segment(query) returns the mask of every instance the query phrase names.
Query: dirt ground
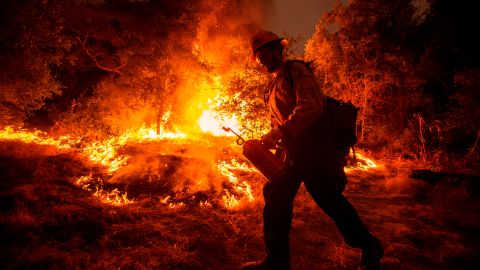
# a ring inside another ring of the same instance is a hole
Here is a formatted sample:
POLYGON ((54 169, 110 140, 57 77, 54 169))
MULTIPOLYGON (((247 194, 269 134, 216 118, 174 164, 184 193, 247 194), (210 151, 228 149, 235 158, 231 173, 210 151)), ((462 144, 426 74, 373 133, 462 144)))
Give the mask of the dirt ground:
MULTIPOLYGON (((182 206, 165 202, 165 195, 188 191, 171 188, 179 184, 174 180, 175 174, 169 175, 171 186, 142 174, 127 185, 105 182, 102 187, 106 189, 128 190, 132 203, 118 206, 102 202, 94 193, 94 188, 84 189, 74 181, 84 175, 104 175, 102 168, 90 165, 75 152, 58 150, 52 147, 5 141, 0 143, 0 210, 0 263, 3 269, 239 269, 244 262, 261 258, 264 254, 262 239, 262 212, 263 200, 261 194, 263 178, 255 172, 239 172, 237 177, 250 183, 254 200, 250 202, 244 200, 238 208, 230 209, 222 206, 218 190, 228 189, 228 185, 221 184, 191 196, 177 196, 185 200, 182 206), (201 205, 202 199, 211 200, 209 204, 201 205)), ((385 167, 375 170, 349 172, 349 184, 345 193, 370 229, 384 241, 385 254, 381 269, 480 269, 480 201, 476 184, 480 179, 463 175, 447 176, 436 184, 410 178, 411 170, 420 167, 413 162, 394 160, 381 160, 385 167)), ((358 269, 360 251, 345 246, 334 224, 316 205, 302 186, 296 199, 291 236, 293 269, 358 269)), ((171 157, 167 160, 180 163, 185 160, 171 157)), ((225 149, 220 149, 223 154, 230 155, 225 149)))

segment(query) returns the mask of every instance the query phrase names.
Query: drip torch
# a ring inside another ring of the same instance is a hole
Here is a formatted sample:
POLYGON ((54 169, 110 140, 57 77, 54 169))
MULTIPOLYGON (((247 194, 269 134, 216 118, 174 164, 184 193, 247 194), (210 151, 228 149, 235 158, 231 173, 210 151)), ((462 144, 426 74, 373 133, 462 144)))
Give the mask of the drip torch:
POLYGON ((288 154, 285 148, 279 145, 275 150, 275 154, 270 151, 261 141, 256 139, 248 140, 243 139, 238 133, 227 127, 223 127, 221 128, 227 132, 231 132, 238 137, 236 141, 238 145, 242 145, 243 149, 243 154, 250 162, 255 167, 267 178, 270 182, 283 176, 288 166, 288 154), (279 154, 283 152, 283 157, 279 154))

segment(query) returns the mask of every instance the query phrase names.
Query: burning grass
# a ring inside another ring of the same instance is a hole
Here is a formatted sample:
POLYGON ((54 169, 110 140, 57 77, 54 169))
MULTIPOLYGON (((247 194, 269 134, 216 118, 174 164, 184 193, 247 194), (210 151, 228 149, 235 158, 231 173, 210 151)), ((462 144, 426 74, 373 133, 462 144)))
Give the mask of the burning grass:
MULTIPOLYGON (((127 164, 113 173, 103 166, 93 164, 82 152, 45 145, 8 141, 0 142, 2 179, 0 196, 2 211, 0 218, 2 265, 12 268, 46 268, 55 269, 76 268, 125 269, 133 268, 182 269, 236 269, 245 261, 263 257, 261 187, 264 180, 258 173, 246 164, 227 139, 221 148, 217 140, 213 145, 189 142, 153 141, 125 145, 118 149, 118 154, 130 156, 127 164), (204 185, 192 181, 202 180, 204 175, 204 185)), ((382 169, 349 171, 349 184, 345 192, 372 230, 384 240, 386 251, 382 269, 475 269, 478 265, 478 208, 480 201, 470 193, 467 186, 451 185, 449 181, 434 184, 410 179, 409 172, 418 165, 411 163, 384 160, 382 169)), ((333 224, 314 203, 302 186, 296 199, 291 239, 294 269, 354 269, 358 264, 359 251, 347 247, 333 224)))

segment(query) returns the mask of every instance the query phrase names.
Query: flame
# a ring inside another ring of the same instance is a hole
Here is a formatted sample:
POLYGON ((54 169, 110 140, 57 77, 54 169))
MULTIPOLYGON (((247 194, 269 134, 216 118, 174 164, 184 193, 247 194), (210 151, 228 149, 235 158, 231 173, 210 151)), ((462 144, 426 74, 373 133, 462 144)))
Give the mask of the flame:
MULTIPOLYGON (((245 163, 241 163, 236 160, 237 159, 233 159, 229 161, 220 161, 217 163, 217 167, 220 173, 227 178, 230 183, 233 184, 235 191, 243 195, 243 197, 247 199, 248 202, 253 202, 255 199, 252 193, 251 187, 249 183, 245 181, 239 181, 233 172, 233 171, 237 170, 249 172, 257 171, 245 163)), ((237 207, 241 204, 240 200, 236 198, 234 194, 232 194, 227 190, 225 190, 225 194, 222 197, 225 207, 232 209, 237 207)))
MULTIPOLYGON (((55 139, 40 131, 29 131, 8 126, 0 130, 0 140, 11 140, 54 146, 60 149, 76 149, 85 154, 92 162, 106 166, 108 174, 113 174, 128 163, 130 156, 117 154, 119 150, 129 142, 139 142, 161 140, 181 140, 188 139, 188 135, 176 129, 172 131, 161 128, 159 134, 156 127, 142 125, 140 128, 128 130, 121 134, 103 141, 94 141, 78 149, 80 140, 67 136, 62 136, 55 139)), ((232 190, 223 189, 222 201, 225 208, 235 209, 255 200, 251 186, 248 182, 238 178, 236 172, 259 172, 248 163, 234 159, 228 160, 221 160, 217 162, 216 167, 220 174, 224 176, 234 189, 232 190)), ((95 179, 90 175, 77 178, 75 184, 88 191, 103 203, 111 205, 124 205, 131 204, 135 200, 127 198, 127 192, 123 193, 117 189, 109 191, 103 189, 102 178, 95 179)), ((198 121, 200 126, 205 132, 209 132, 216 136, 226 135, 219 127, 223 125, 238 127, 237 119, 233 116, 221 119, 222 113, 211 110, 206 110, 198 121)), ((349 173, 355 171, 366 171, 384 167, 358 150, 355 155, 357 162, 353 165, 344 168, 345 172, 349 173)), ((160 199, 161 203, 171 208, 179 208, 186 205, 181 202, 173 202, 168 196, 160 199)), ((213 205, 208 201, 202 201, 198 204, 202 207, 208 207, 213 205)))
POLYGON ((129 156, 117 155, 117 151, 122 145, 117 138, 111 138, 103 142, 94 142, 90 145, 86 146, 82 151, 88 156, 90 160, 98 164, 100 164, 108 168, 108 172, 112 173, 118 170, 128 162, 129 156))
POLYGON ((197 122, 201 131, 206 133, 210 133, 216 136, 234 136, 226 132, 222 128, 222 126, 228 126, 236 129, 240 126, 236 115, 231 113, 227 113, 219 109, 222 103, 233 98, 233 97, 223 93, 225 88, 223 82, 223 77, 217 74, 205 74, 203 80, 197 85, 199 94, 197 102, 198 102, 200 108, 206 108, 202 111, 198 111, 202 113, 197 122))
POLYGON ((48 136, 46 133, 36 130, 32 132, 27 130, 21 129, 16 129, 10 126, 5 126, 0 132, 0 140, 11 140, 20 141, 26 143, 33 143, 43 145, 49 145, 57 147, 59 149, 68 149, 72 148, 71 144, 72 145, 79 141, 74 141, 68 136, 60 136, 59 139, 55 139, 48 136))
POLYGON ((129 204, 133 203, 133 200, 128 199, 126 192, 122 194, 117 188, 111 191, 107 191, 101 188, 103 182, 99 177, 95 182, 91 174, 87 176, 82 176, 78 178, 75 182, 75 184, 83 189, 91 192, 94 191, 93 196, 97 198, 102 202, 106 204, 118 206, 129 204))
POLYGON ((159 201, 160 201, 160 203, 168 206, 169 208, 174 209, 183 207, 186 205, 182 202, 173 202, 172 203, 170 195, 165 197, 161 197, 159 201))
POLYGON ((143 125, 143 126, 137 129, 132 129, 128 130, 119 136, 111 138, 101 142, 94 142, 84 148, 83 151, 89 158, 93 162, 100 164, 108 168, 108 173, 113 173, 117 171, 126 164, 131 157, 126 155, 118 155, 117 151, 129 142, 139 142, 169 139, 185 139, 187 136, 183 133, 179 131, 163 131, 158 135, 156 131, 156 127, 147 127, 143 125))
POLYGON ((223 115, 221 113, 210 110, 205 110, 200 118, 198 122, 200 127, 203 132, 210 133, 216 136, 236 136, 233 134, 229 133, 222 129, 223 126, 227 126, 236 130, 240 129, 236 115, 229 116, 223 115))
POLYGON ((240 162, 236 159, 234 158, 229 161, 230 162, 222 161, 220 162, 222 169, 235 170, 240 170, 246 172, 258 172, 258 170, 256 168, 245 162, 240 162))
MULTIPOLYGON (((356 161, 355 164, 345 167, 344 170, 347 174, 353 171, 366 171, 383 168, 383 165, 379 164, 372 159, 368 158, 365 154, 359 153, 357 150, 355 153, 355 157, 356 161)), ((353 151, 350 151, 350 154, 353 155, 353 151)))
POLYGON ((239 199, 238 201, 235 197, 235 195, 229 194, 231 193, 227 191, 229 190, 226 190, 226 194, 222 196, 222 198, 224 202, 225 207, 228 208, 232 209, 237 208, 240 204, 239 199))

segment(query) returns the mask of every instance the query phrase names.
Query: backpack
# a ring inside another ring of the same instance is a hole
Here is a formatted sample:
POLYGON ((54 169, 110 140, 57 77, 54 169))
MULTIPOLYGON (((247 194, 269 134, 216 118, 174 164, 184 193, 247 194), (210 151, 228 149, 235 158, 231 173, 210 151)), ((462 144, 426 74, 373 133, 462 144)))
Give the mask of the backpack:
MULTIPOLYGON (((349 101, 347 102, 333 98, 334 97, 325 96, 324 102, 325 106, 325 110, 323 114, 325 121, 320 121, 324 125, 318 129, 325 130, 325 124, 327 127, 326 131, 336 150, 337 148, 341 153, 348 154, 351 147, 354 152, 354 146, 357 142, 356 129, 357 115, 359 108, 355 106, 349 101)), ((286 80, 291 84, 293 84, 291 69, 292 62, 300 62, 306 65, 313 74, 310 64, 303 61, 294 60, 292 61, 287 61, 285 65, 285 71, 286 80)))

